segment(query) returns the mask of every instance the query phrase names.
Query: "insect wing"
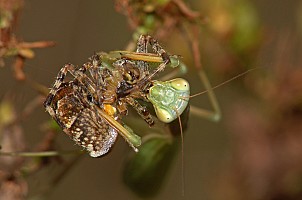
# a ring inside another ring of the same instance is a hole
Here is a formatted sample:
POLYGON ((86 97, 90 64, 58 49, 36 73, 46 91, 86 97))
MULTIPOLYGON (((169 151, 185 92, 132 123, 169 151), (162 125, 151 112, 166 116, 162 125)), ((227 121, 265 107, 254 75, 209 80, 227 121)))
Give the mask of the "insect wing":
POLYGON ((98 157, 106 154, 114 143, 116 139, 117 135, 117 131, 108 124, 105 120, 98 116, 96 110, 89 108, 84 108, 81 113, 76 119, 73 124, 68 130, 71 134, 71 138, 78 144, 85 148, 89 153, 91 157, 98 157))
POLYGON ((98 157, 107 153, 116 140, 117 135, 117 131, 104 119, 99 115, 95 105, 89 104, 76 94, 73 89, 75 83, 71 82, 69 84, 63 87, 58 91, 55 100, 51 103, 55 111, 55 119, 58 123, 63 129, 65 133, 71 137, 77 144, 85 148, 89 152, 91 157, 98 157))

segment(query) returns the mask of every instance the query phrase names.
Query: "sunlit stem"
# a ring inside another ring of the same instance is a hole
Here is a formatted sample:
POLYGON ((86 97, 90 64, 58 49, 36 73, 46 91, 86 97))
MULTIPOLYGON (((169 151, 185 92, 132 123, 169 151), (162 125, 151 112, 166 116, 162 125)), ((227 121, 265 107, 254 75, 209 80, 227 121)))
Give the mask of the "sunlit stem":
POLYGON ((0 156, 11 156, 28 157, 46 157, 57 156, 65 154, 69 154, 80 153, 82 152, 75 150, 71 151, 51 151, 33 152, 0 152, 0 156))
POLYGON ((211 87, 211 86, 204 72, 205 71, 200 71, 199 75, 206 88, 206 90, 202 92, 190 96, 187 98, 190 98, 201 95, 207 93, 210 99, 215 112, 217 116, 212 112, 204 110, 201 109, 194 106, 191 106, 191 112, 199 116, 204 116, 209 119, 212 119, 213 121, 217 121, 220 119, 221 115, 219 105, 217 102, 216 96, 214 95, 213 90, 222 86, 248 73, 249 73, 254 70, 258 69, 258 67, 256 67, 248 70, 235 76, 234 77, 223 82, 213 87, 211 87))
POLYGON ((201 69, 200 71, 199 69, 198 75, 201 81, 204 85, 206 89, 212 108, 213 106, 213 111, 211 111, 203 109, 193 106, 191 106, 191 110, 190 111, 194 114, 198 116, 203 117, 212 121, 219 121, 221 118, 221 111, 215 94, 214 93, 210 83, 204 71, 201 69))

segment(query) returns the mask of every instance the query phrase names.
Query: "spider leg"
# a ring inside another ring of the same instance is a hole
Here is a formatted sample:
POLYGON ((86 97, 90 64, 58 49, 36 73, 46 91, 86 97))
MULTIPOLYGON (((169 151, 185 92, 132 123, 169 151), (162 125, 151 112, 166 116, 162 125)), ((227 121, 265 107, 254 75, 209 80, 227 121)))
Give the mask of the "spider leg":
POLYGON ((145 35, 140 35, 139 40, 138 38, 136 52, 141 53, 148 53, 148 42, 145 35))
POLYGON ((88 63, 83 64, 80 68, 69 71, 70 73, 84 85, 88 87, 87 88, 90 93, 91 94, 95 94, 96 90, 96 87, 94 83, 85 73, 88 70, 92 68, 92 66, 91 62, 86 62, 88 63))
POLYGON ((144 51, 140 53, 148 53, 147 50, 147 45, 150 44, 152 49, 153 49, 154 53, 158 54, 162 59, 164 64, 166 65, 170 63, 170 58, 168 54, 158 42, 158 41, 151 36, 147 35, 141 35, 138 41, 137 48, 138 49, 143 49, 144 51))
POLYGON ((145 106, 142 106, 138 101, 133 98, 130 97, 125 99, 127 103, 133 107, 137 112, 145 121, 150 127, 154 125, 154 121, 151 115, 145 106))
POLYGON ((56 80, 47 97, 45 101, 44 102, 44 106, 49 113, 53 118, 57 118, 55 116, 55 112, 53 108, 51 107, 51 103, 52 103, 54 96, 55 98, 56 93, 63 83, 64 80, 68 72, 73 70, 74 68, 75 67, 71 64, 67 64, 62 67, 58 74, 56 78, 56 80))
POLYGON ((171 63, 170 57, 167 52, 163 49, 156 39, 152 38, 151 36, 141 35, 138 40, 137 45, 137 50, 135 50, 139 53, 148 53, 148 44, 150 45, 153 50, 157 55, 161 57, 162 61, 154 71, 150 74, 149 75, 148 64, 143 60, 141 60, 137 61, 138 69, 139 67, 141 77, 137 84, 132 88, 128 90, 125 91, 125 93, 129 93, 133 92, 137 90, 144 90, 144 89, 148 82, 150 82, 153 77, 158 73, 164 70, 167 65, 171 63))
MULTIPOLYGON (((167 65, 172 62, 171 61, 170 58, 168 54, 161 46, 156 39, 148 35, 141 35, 138 41, 137 46, 137 50, 140 50, 147 51, 147 45, 150 44, 153 51, 161 57, 163 61, 154 71, 143 79, 141 81, 138 86, 142 86, 146 84, 146 82, 150 81, 156 74, 164 70, 166 66, 167 65)), ((146 53, 148 52, 144 52, 142 53, 146 53)))
POLYGON ((88 69, 91 76, 93 80, 93 83, 95 83, 95 93, 94 97, 100 106, 101 102, 101 98, 100 100, 101 94, 101 86, 104 85, 104 81, 103 77, 104 70, 102 70, 102 61, 100 56, 96 54, 90 58, 91 62, 89 65, 89 63, 85 65, 84 63, 83 68, 84 68, 88 69))
POLYGON ((152 46, 151 47, 156 54, 157 54, 162 58, 163 62, 149 75, 148 71, 148 64, 144 61, 137 61, 139 68, 144 71, 144 73, 148 73, 148 74, 146 74, 146 81, 148 81, 152 79, 157 73, 163 70, 164 70, 165 66, 171 62, 170 59, 169 55, 167 53, 161 46, 156 39, 148 35, 141 35, 138 40, 136 52, 141 53, 148 53, 148 44, 152 46))
POLYGON ((86 86, 88 91, 95 101, 99 104, 100 102, 100 84, 98 64, 99 64, 99 56, 95 55, 96 56, 93 56, 89 62, 85 63, 79 68, 75 69, 74 66, 68 68, 68 72, 76 79, 82 84, 86 86), (93 81, 85 74, 88 69, 90 73, 93 80, 93 81))
MULTIPOLYGON (((149 43, 145 40, 147 39, 142 35, 141 35, 138 40, 137 45, 137 47, 136 52, 141 53, 147 53, 148 51, 147 44, 149 43)), ((148 76, 149 74, 149 67, 148 63, 142 60, 141 61, 137 61, 137 65, 140 70, 140 74, 142 74, 144 76, 148 76)), ((145 77, 140 77, 143 78, 145 77)))
POLYGON ((101 55, 95 54, 90 58, 90 63, 88 62, 85 66, 85 64, 81 67, 86 69, 88 69, 93 80, 96 84, 96 86, 97 88, 102 85, 103 81, 102 74, 101 72, 103 68, 102 64, 102 60, 100 56, 101 55))
POLYGON ((88 86, 88 91, 92 94, 94 94, 95 89, 95 85, 86 74, 84 74, 87 69, 90 68, 90 65, 86 63, 81 68, 77 69, 75 69, 74 65, 73 65, 69 63, 63 66, 59 72, 56 78, 56 80, 47 97, 45 101, 44 102, 44 108, 45 106, 47 112, 57 121, 56 118, 55 112, 51 105, 54 98, 57 92, 61 86, 64 82, 64 80, 68 72, 76 79, 81 83, 88 86))
POLYGON ((164 63, 169 62, 170 62, 169 56, 165 50, 161 46, 156 39, 155 39, 151 36, 147 35, 149 36, 144 36, 149 44, 150 44, 154 52, 158 54, 158 55, 162 57, 164 63))

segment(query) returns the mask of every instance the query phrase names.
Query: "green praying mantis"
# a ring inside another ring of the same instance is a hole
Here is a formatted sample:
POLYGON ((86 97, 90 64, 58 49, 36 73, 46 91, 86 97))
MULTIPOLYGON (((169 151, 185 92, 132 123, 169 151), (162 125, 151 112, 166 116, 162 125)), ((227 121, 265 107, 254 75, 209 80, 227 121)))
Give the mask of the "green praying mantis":
MULTIPOLYGON (((178 69, 186 67, 179 56, 169 54, 150 36, 143 36, 139 39, 136 52, 126 51, 114 51, 107 53, 101 52, 94 55, 88 62, 77 68, 70 64, 66 64, 60 71, 52 88, 44 103, 45 108, 66 134, 70 136, 78 145, 83 147, 93 157, 98 157, 107 154, 112 147, 118 134, 122 136, 129 145, 136 153, 127 163, 125 169, 125 181, 132 189, 136 190, 140 188, 141 183, 161 185, 154 182, 158 176, 154 175, 159 171, 163 174, 167 170, 176 148, 175 135, 180 135, 183 141, 183 131, 181 116, 188 108, 190 98, 207 92, 213 111, 191 106, 191 112, 201 117, 217 122, 221 117, 221 112, 213 89, 243 75, 243 73, 213 88, 203 70, 198 70, 198 75, 206 90, 200 94, 191 95, 189 82, 181 78, 168 78, 168 80, 160 80, 156 77, 167 68, 178 69), (132 106, 141 118, 151 127, 156 123, 167 124, 178 122, 180 133, 170 134, 165 131, 144 135, 143 138, 134 132, 123 120, 128 114, 127 106, 132 106), (137 100, 153 106, 156 117, 155 121, 145 105, 137 100), (68 72, 74 78, 70 81, 63 81, 68 72), (148 44, 154 52, 148 52, 148 44), (164 166, 165 170, 158 170, 164 166)), ((35 152, 5 152, 3 151, 0 156, 56 156, 61 154, 57 151, 35 152)), ((154 192, 147 187, 143 187, 148 189, 147 193, 154 192)))

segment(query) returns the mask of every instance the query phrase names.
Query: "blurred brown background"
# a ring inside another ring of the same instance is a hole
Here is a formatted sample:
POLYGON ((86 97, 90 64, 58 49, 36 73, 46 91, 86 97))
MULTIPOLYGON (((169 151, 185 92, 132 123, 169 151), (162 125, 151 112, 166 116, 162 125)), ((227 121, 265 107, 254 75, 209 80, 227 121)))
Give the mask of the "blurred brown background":
MULTIPOLYGON (((260 69, 215 90, 224 115, 220 122, 214 123, 191 115, 185 139, 185 197, 181 196, 181 160, 179 155, 170 172, 161 192, 153 199, 202 199, 207 200, 230 199, 302 199, 302 152, 301 127, 293 127, 301 122, 301 95, 290 97, 292 93, 299 94, 302 77, 298 72, 301 67, 300 55, 302 1, 249 1, 257 16, 262 35, 261 43, 253 52, 253 62, 249 62, 250 68, 257 67, 265 68, 264 72, 260 69), (274 102, 286 97, 299 100, 295 101, 295 110, 292 105, 293 100, 274 102), (269 117, 279 115, 277 119, 270 121, 269 117), (295 81, 291 82, 293 74, 296 74, 295 81), (289 120, 283 127, 284 118, 289 120), (283 135, 290 134, 290 139, 283 135), (290 108, 285 112, 287 104, 290 108), (251 86, 241 86, 247 83, 251 86)), ((124 16, 116 12, 112 1, 96 1, 69 0, 59 1, 31 0, 26 2, 18 23, 18 36, 26 41, 49 40, 57 42, 55 47, 35 50, 36 58, 26 61, 24 70, 28 77, 50 88, 60 68, 67 62, 79 65, 83 63, 96 51, 122 50, 131 38, 132 33, 124 16)), ((109 155, 98 159, 91 158, 87 155, 75 165, 49 195, 49 199, 140 199, 123 185, 121 174, 126 153, 132 149, 120 138, 109 155)), ((17 110, 21 110, 37 94, 25 84, 14 79, 10 68, 6 66, 0 69, 0 98, 11 96, 17 110)), ((39 126, 49 118, 42 105, 23 123, 27 144, 34 144, 42 138, 39 126)), ((216 66, 212 69, 208 69, 211 83, 215 85, 246 69, 234 67, 234 73, 230 72, 233 68, 228 65, 224 70, 216 66)), ((205 68, 210 67, 222 56, 212 49, 207 52, 206 45, 211 45, 211 40, 204 39, 205 45, 200 40, 205 68)), ((212 7, 217 6, 214 2, 191 1, 191 7, 206 15, 210 14, 212 7)), ((74 148, 73 143, 62 133, 57 139, 63 149, 74 148)), ((35 194, 35 188, 44 184, 40 176, 30 179, 30 194, 35 194)), ((177 54, 183 51, 176 49, 177 41, 164 41, 164 46, 169 52, 177 54)), ((203 89, 195 76, 186 75, 189 79, 193 93, 203 89)), ((192 100, 194 105, 205 107, 209 105, 205 95, 192 100)), ((194 68, 190 68, 188 72, 194 74, 194 68)), ((234 1, 234 6, 239 2, 234 1)))

